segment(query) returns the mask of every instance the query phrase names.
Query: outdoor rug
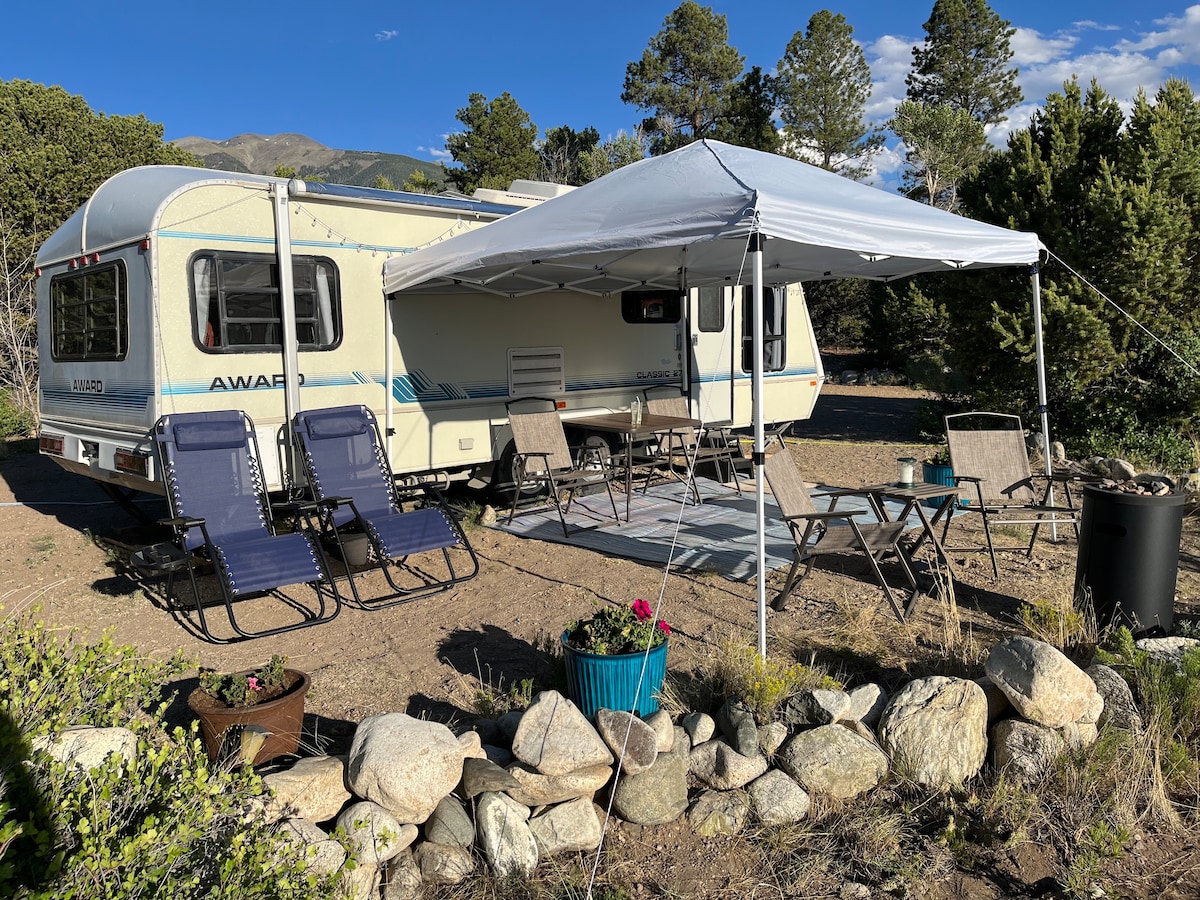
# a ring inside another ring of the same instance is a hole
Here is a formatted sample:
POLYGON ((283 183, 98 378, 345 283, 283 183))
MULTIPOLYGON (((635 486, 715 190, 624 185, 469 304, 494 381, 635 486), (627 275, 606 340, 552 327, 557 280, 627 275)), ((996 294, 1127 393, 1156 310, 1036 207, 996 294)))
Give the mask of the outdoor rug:
MULTIPOLYGON (((583 547, 614 556, 665 566, 669 558, 673 566, 718 573, 735 580, 749 580, 755 576, 755 503, 752 483, 739 498, 735 490, 708 479, 698 479, 702 505, 682 504, 687 494, 683 483, 665 483, 651 487, 647 493, 635 492, 631 497, 630 523, 624 522, 624 494, 614 493, 622 521, 615 524, 606 492, 575 499, 566 517, 571 533, 567 538, 553 506, 518 513, 511 524, 507 524, 507 510, 498 510, 499 518, 493 527, 518 536, 583 547)), ((794 542, 770 493, 766 494, 766 564, 769 570, 792 564, 794 542)), ((865 498, 847 497, 840 499, 838 509, 868 508, 865 498)), ((897 516, 902 507, 889 505, 890 515, 897 516)), ((910 517, 913 528, 920 525, 914 512, 910 517)), ((827 502, 816 496, 818 508, 824 509, 827 502)))

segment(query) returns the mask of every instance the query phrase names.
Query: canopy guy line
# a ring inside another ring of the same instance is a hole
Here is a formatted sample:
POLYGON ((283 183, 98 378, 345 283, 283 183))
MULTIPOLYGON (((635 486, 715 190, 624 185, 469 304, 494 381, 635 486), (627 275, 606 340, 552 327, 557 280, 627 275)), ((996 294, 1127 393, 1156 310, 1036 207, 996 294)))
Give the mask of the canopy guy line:
POLYGON ((1200 371, 1171 346, 1152 332, 1130 313, 1114 301, 1086 278, 1053 252, 1047 249, 1047 253, 1050 258, 1054 259, 1106 302, 1127 318, 1143 332, 1175 358, 1179 362, 1194 376, 1200 377, 1200 371))

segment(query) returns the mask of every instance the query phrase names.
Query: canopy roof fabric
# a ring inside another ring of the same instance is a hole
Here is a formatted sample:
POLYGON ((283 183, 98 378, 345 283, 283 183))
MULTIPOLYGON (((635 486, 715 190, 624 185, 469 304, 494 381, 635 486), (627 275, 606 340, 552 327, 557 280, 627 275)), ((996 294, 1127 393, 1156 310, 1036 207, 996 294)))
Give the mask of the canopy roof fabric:
POLYGON ((386 261, 383 286, 387 294, 418 287, 423 291, 467 285, 509 296, 563 287, 604 294, 642 283, 669 286, 749 282, 745 261, 748 235, 756 231, 766 237, 763 260, 764 282, 773 284, 846 277, 892 280, 921 272, 1036 263, 1041 245, 1036 235, 1001 228, 936 209, 785 157, 705 139, 665 155, 636 162, 576 190, 440 244, 386 261))

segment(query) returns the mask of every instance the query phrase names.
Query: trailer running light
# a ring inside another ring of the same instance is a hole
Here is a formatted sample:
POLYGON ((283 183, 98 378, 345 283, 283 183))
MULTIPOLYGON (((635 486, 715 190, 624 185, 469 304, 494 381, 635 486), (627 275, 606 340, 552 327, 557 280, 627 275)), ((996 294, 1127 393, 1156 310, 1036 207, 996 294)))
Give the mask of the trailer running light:
POLYGON ((64 451, 64 438, 61 436, 42 434, 39 437, 39 451, 46 454, 62 456, 64 451))
POLYGON ((145 451, 118 449, 114 453, 114 464, 117 470, 144 477, 149 477, 149 453, 145 451))
POLYGON ((142 251, 148 251, 150 248, 150 239, 146 238, 141 241, 138 248, 142 251))
POLYGON ((555 406, 557 410, 565 409, 567 406, 566 400, 565 402, 560 400, 555 402, 555 406))
POLYGON ((100 261, 100 255, 98 252, 94 252, 91 256, 91 262, 97 265, 100 261))

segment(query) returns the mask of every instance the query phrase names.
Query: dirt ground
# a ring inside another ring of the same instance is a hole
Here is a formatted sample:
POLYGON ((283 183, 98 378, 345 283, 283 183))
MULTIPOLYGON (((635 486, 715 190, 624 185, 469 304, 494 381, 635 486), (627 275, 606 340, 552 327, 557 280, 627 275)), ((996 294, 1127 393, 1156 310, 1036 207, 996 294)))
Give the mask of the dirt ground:
MULTIPOLYGON (((312 675, 314 686, 308 701, 315 749, 342 750, 355 722, 380 712, 403 711, 448 722, 469 721, 479 687, 503 688, 526 677, 546 675, 534 643, 603 604, 662 597, 661 615, 672 624, 671 675, 683 682, 713 659, 724 641, 756 642, 755 586, 700 572, 670 571, 573 547, 527 540, 475 525, 468 533, 482 564, 479 577, 449 592, 377 612, 347 609, 330 624, 241 644, 214 646, 192 638, 161 603, 143 592, 120 560, 122 551, 155 537, 105 500, 100 490, 84 478, 64 473, 24 445, 10 445, 0 461, 0 605, 7 616, 37 607, 45 621, 95 634, 111 628, 117 640, 159 657, 182 650, 199 664, 229 671, 251 667, 278 652, 312 675)), ((1022 602, 1071 596, 1077 544, 1040 540, 1034 560, 1003 553, 1001 577, 993 581, 986 554, 955 552, 957 617, 946 603, 925 599, 904 627, 893 618, 880 591, 858 560, 824 557, 784 612, 770 614, 767 625, 770 653, 824 665, 849 686, 873 679, 892 689, 916 675, 957 668, 973 676, 992 642, 1017 630, 1022 602)), ((843 387, 827 386, 813 421, 799 424, 788 447, 808 480, 846 486, 894 480, 897 456, 926 456, 931 448, 911 441, 917 393, 901 388, 843 387)), ((653 856, 654 884, 674 886, 675 896, 780 896, 764 881, 759 854, 744 842, 697 839, 678 823, 663 830, 616 826, 610 846, 625 866, 653 856)), ((1200 539, 1189 521, 1186 525, 1178 585, 1177 616, 1200 608, 1200 539)), ((945 896, 1008 897, 992 882, 958 880, 945 896)), ((149 515, 162 515, 166 507, 156 500, 144 506, 149 515)), ((187 678, 178 685, 184 697, 196 681, 187 678)), ((781 584, 783 572, 776 572, 767 588, 781 584)))

